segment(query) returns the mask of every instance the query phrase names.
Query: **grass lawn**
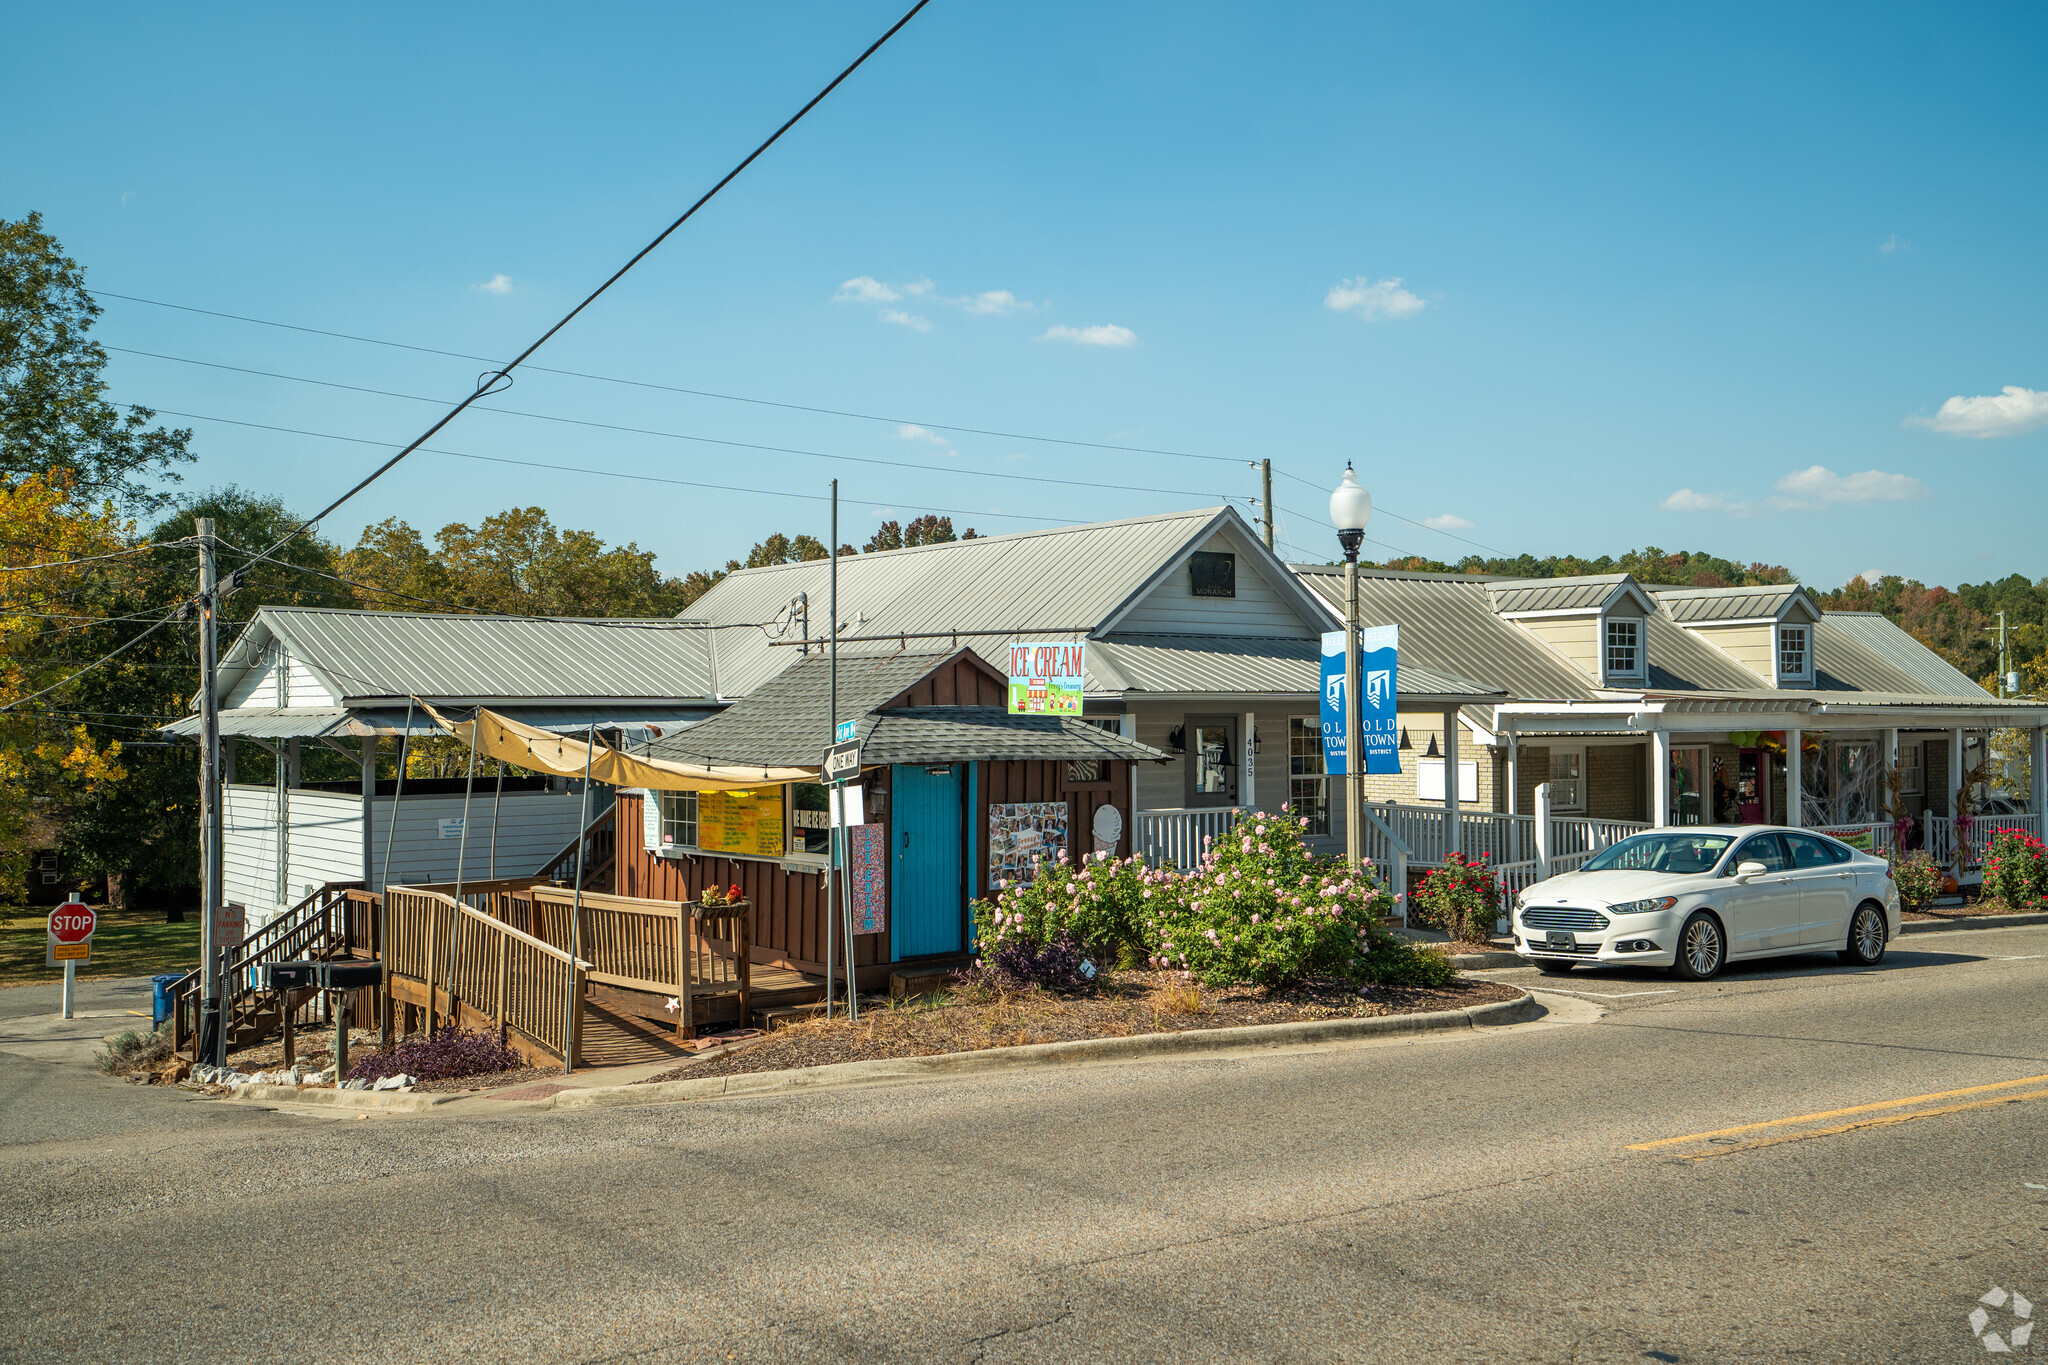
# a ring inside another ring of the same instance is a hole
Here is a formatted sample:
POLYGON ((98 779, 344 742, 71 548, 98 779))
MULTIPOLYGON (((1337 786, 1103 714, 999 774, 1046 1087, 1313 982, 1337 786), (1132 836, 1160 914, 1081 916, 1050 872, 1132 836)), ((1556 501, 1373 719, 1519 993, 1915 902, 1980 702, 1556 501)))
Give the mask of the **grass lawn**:
MULTIPOLYGON (((91 962, 80 967, 80 980, 121 977, 187 970, 198 966, 201 936, 200 917, 196 911, 188 911, 185 923, 164 924, 162 909, 111 912, 96 906, 99 915, 91 962)), ((0 907, 0 988, 61 979, 63 969, 44 966, 47 907, 0 907)))

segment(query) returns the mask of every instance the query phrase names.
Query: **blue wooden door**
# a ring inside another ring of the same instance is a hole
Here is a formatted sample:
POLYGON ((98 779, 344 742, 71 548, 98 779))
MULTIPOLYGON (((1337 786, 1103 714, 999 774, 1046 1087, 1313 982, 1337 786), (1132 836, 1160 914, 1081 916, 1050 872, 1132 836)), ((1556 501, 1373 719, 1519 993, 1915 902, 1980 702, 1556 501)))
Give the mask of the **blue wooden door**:
POLYGON ((961 869, 962 774, 957 766, 933 772, 922 766, 895 766, 892 771, 893 839, 891 878, 892 960, 961 951, 965 900, 961 869))

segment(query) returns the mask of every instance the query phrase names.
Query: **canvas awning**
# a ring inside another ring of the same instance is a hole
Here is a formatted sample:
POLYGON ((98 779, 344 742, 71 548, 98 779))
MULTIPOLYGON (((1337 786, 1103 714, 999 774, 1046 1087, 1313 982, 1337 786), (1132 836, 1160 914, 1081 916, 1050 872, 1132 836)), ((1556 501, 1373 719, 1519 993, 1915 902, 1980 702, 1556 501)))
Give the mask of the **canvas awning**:
POLYGON ((593 744, 531 726, 479 706, 469 721, 451 721, 426 702, 418 705, 443 731, 475 747, 476 752, 523 769, 567 777, 584 777, 614 786, 671 791, 727 791, 780 783, 819 780, 818 767, 781 767, 701 763, 633 756, 601 743, 593 744))

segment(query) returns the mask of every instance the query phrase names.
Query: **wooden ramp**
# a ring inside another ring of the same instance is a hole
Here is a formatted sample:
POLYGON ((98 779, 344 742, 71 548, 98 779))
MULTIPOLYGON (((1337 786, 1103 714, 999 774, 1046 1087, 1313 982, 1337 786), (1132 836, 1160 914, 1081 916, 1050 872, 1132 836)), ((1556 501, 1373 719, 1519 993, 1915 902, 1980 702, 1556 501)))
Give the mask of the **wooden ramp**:
POLYGON ((584 1007, 580 1045, 580 1065, 594 1067, 625 1066, 691 1056, 691 1050, 674 1037, 672 1031, 665 1034, 642 1020, 606 1008, 595 1002, 587 1002, 584 1007))

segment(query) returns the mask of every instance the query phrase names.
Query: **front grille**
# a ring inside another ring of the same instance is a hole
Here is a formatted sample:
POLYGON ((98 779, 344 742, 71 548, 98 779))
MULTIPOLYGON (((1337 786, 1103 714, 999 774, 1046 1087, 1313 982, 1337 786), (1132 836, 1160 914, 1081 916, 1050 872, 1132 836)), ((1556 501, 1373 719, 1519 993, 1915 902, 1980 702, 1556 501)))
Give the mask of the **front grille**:
POLYGON ((1600 945, 1591 943, 1581 943, 1568 946, 1551 944, 1531 938, 1528 942, 1528 950, 1533 953, 1544 955, 1571 956, 1590 956, 1597 955, 1600 945))
POLYGON ((1567 929, 1579 932, 1592 932, 1606 929, 1611 923, 1606 917, 1591 909, 1563 907, 1527 908, 1522 912, 1522 922, 1526 927, 1542 929, 1567 929))

